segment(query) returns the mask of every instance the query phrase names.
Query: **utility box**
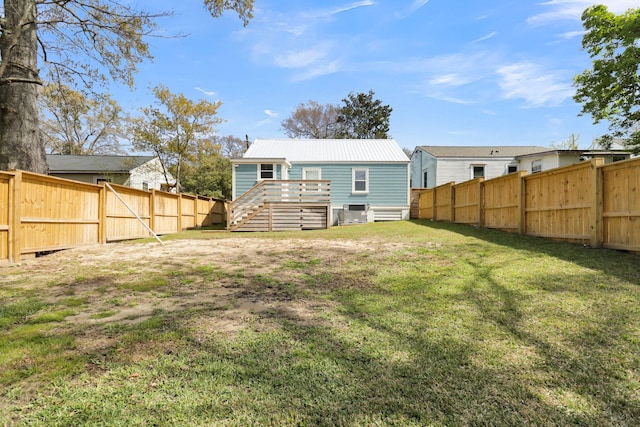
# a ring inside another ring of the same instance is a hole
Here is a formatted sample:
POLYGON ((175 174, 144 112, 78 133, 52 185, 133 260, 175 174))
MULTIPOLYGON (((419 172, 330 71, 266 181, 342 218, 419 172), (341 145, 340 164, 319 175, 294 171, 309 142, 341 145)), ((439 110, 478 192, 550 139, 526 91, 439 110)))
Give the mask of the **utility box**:
POLYGON ((339 213, 339 225, 363 224, 368 222, 368 216, 369 204, 345 204, 342 209, 339 213))

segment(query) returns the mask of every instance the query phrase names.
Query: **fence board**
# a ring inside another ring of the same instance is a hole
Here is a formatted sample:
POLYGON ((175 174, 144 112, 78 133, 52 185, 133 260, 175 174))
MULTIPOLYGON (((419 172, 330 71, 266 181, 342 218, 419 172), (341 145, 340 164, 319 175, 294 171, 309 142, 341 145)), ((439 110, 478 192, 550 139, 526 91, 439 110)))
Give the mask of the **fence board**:
POLYGON ((602 169, 603 189, 602 211, 603 246, 616 249, 624 249, 634 251, 640 251, 640 159, 634 159, 605 165, 602 169))
POLYGON ((167 234, 179 232, 180 214, 180 205, 179 200, 180 196, 176 194, 158 191, 153 190, 154 216, 154 231, 158 234, 167 234))
POLYGON ((455 185, 454 190, 455 197, 454 202, 454 214, 455 222, 467 224, 479 224, 481 217, 481 202, 482 184, 485 179, 479 178, 455 185))
POLYGON ((528 235, 561 239, 582 243, 591 243, 591 210, 595 205, 592 189, 596 184, 593 180, 593 169, 597 167, 596 160, 535 174, 524 177, 525 185, 525 227, 528 235))
POLYGON ((418 208, 419 215, 418 218, 423 219, 435 219, 434 210, 434 204, 435 190, 432 188, 421 191, 419 195, 418 208))
POLYGON ((0 173, 0 205, 5 208, 0 209, 0 261, 5 262, 9 260, 9 228, 10 220, 9 216, 10 196, 10 180, 13 178, 13 174, 0 173))
POLYGON ((22 254, 61 249, 81 245, 99 243, 99 200, 102 187, 95 185, 30 173, 22 172, 20 207, 20 250, 22 254))
POLYGON ((435 211, 434 216, 437 221, 454 221, 454 214, 453 210, 454 202, 453 198, 454 196, 454 183, 451 182, 437 187, 435 187, 435 211))
POLYGON ((488 228, 498 229, 510 232, 519 232, 521 224, 521 181, 526 172, 520 172, 485 181, 483 183, 483 221, 482 225, 488 228))

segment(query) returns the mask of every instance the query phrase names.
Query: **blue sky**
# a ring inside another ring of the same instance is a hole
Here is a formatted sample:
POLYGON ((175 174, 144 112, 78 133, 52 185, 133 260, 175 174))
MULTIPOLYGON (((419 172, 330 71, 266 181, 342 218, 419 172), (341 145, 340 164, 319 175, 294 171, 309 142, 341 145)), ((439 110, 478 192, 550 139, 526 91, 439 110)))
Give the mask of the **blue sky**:
MULTIPOLYGON (((580 106, 573 101, 572 77, 592 65, 587 53, 581 49, 582 28, 580 18, 583 9, 596 2, 577 0, 502 0, 484 1, 462 0, 344 0, 307 1, 255 0, 254 18, 246 28, 231 12, 216 20, 207 13, 200 0, 173 1, 157 0, 152 5, 157 10, 173 10, 175 15, 159 22, 165 34, 186 33, 186 38, 152 38, 150 43, 154 61, 140 65, 134 92, 114 87, 114 94, 123 107, 133 110, 153 103, 148 88, 161 84, 194 100, 221 101, 219 134, 252 139, 286 137, 279 124, 301 103, 311 100, 339 105, 349 93, 375 91, 375 98, 392 107, 390 135, 403 147, 411 149, 418 145, 548 145, 567 139, 572 133, 580 135, 580 147, 586 147, 606 130, 606 123, 594 127, 590 116, 578 117, 580 106)), ((637 6, 637 0, 599 1, 616 14, 637 6)))

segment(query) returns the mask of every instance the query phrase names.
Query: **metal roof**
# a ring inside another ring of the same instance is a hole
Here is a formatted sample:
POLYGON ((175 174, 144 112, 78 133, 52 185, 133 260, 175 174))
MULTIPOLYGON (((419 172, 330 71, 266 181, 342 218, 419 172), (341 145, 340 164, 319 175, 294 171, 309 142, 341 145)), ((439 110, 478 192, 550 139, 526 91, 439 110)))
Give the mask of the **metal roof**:
POLYGON ((284 158, 290 162, 399 162, 408 163, 409 159, 394 139, 256 139, 243 156, 244 159, 284 158))
POLYGON ((549 151, 550 149, 546 147, 536 146, 420 146, 419 148, 435 157, 473 157, 471 158, 485 157, 489 158, 494 157, 512 157, 549 151))
POLYGON ((127 156, 105 155, 58 155, 48 154, 46 158, 49 168, 50 173, 59 173, 64 172, 71 173, 112 172, 125 173, 155 158, 154 156, 127 156))

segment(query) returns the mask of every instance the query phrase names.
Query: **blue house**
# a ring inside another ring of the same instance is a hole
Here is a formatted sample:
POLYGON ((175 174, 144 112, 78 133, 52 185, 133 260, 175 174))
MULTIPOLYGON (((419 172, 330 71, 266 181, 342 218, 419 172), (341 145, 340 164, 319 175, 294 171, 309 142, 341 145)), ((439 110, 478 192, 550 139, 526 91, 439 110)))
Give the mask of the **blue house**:
POLYGON ((393 139, 380 140, 308 139, 297 140, 287 139, 257 139, 249 148, 242 158, 233 159, 233 195, 228 222, 231 230, 281 230, 316 228, 325 228, 332 225, 408 219, 410 206, 409 173, 409 159, 393 139))

